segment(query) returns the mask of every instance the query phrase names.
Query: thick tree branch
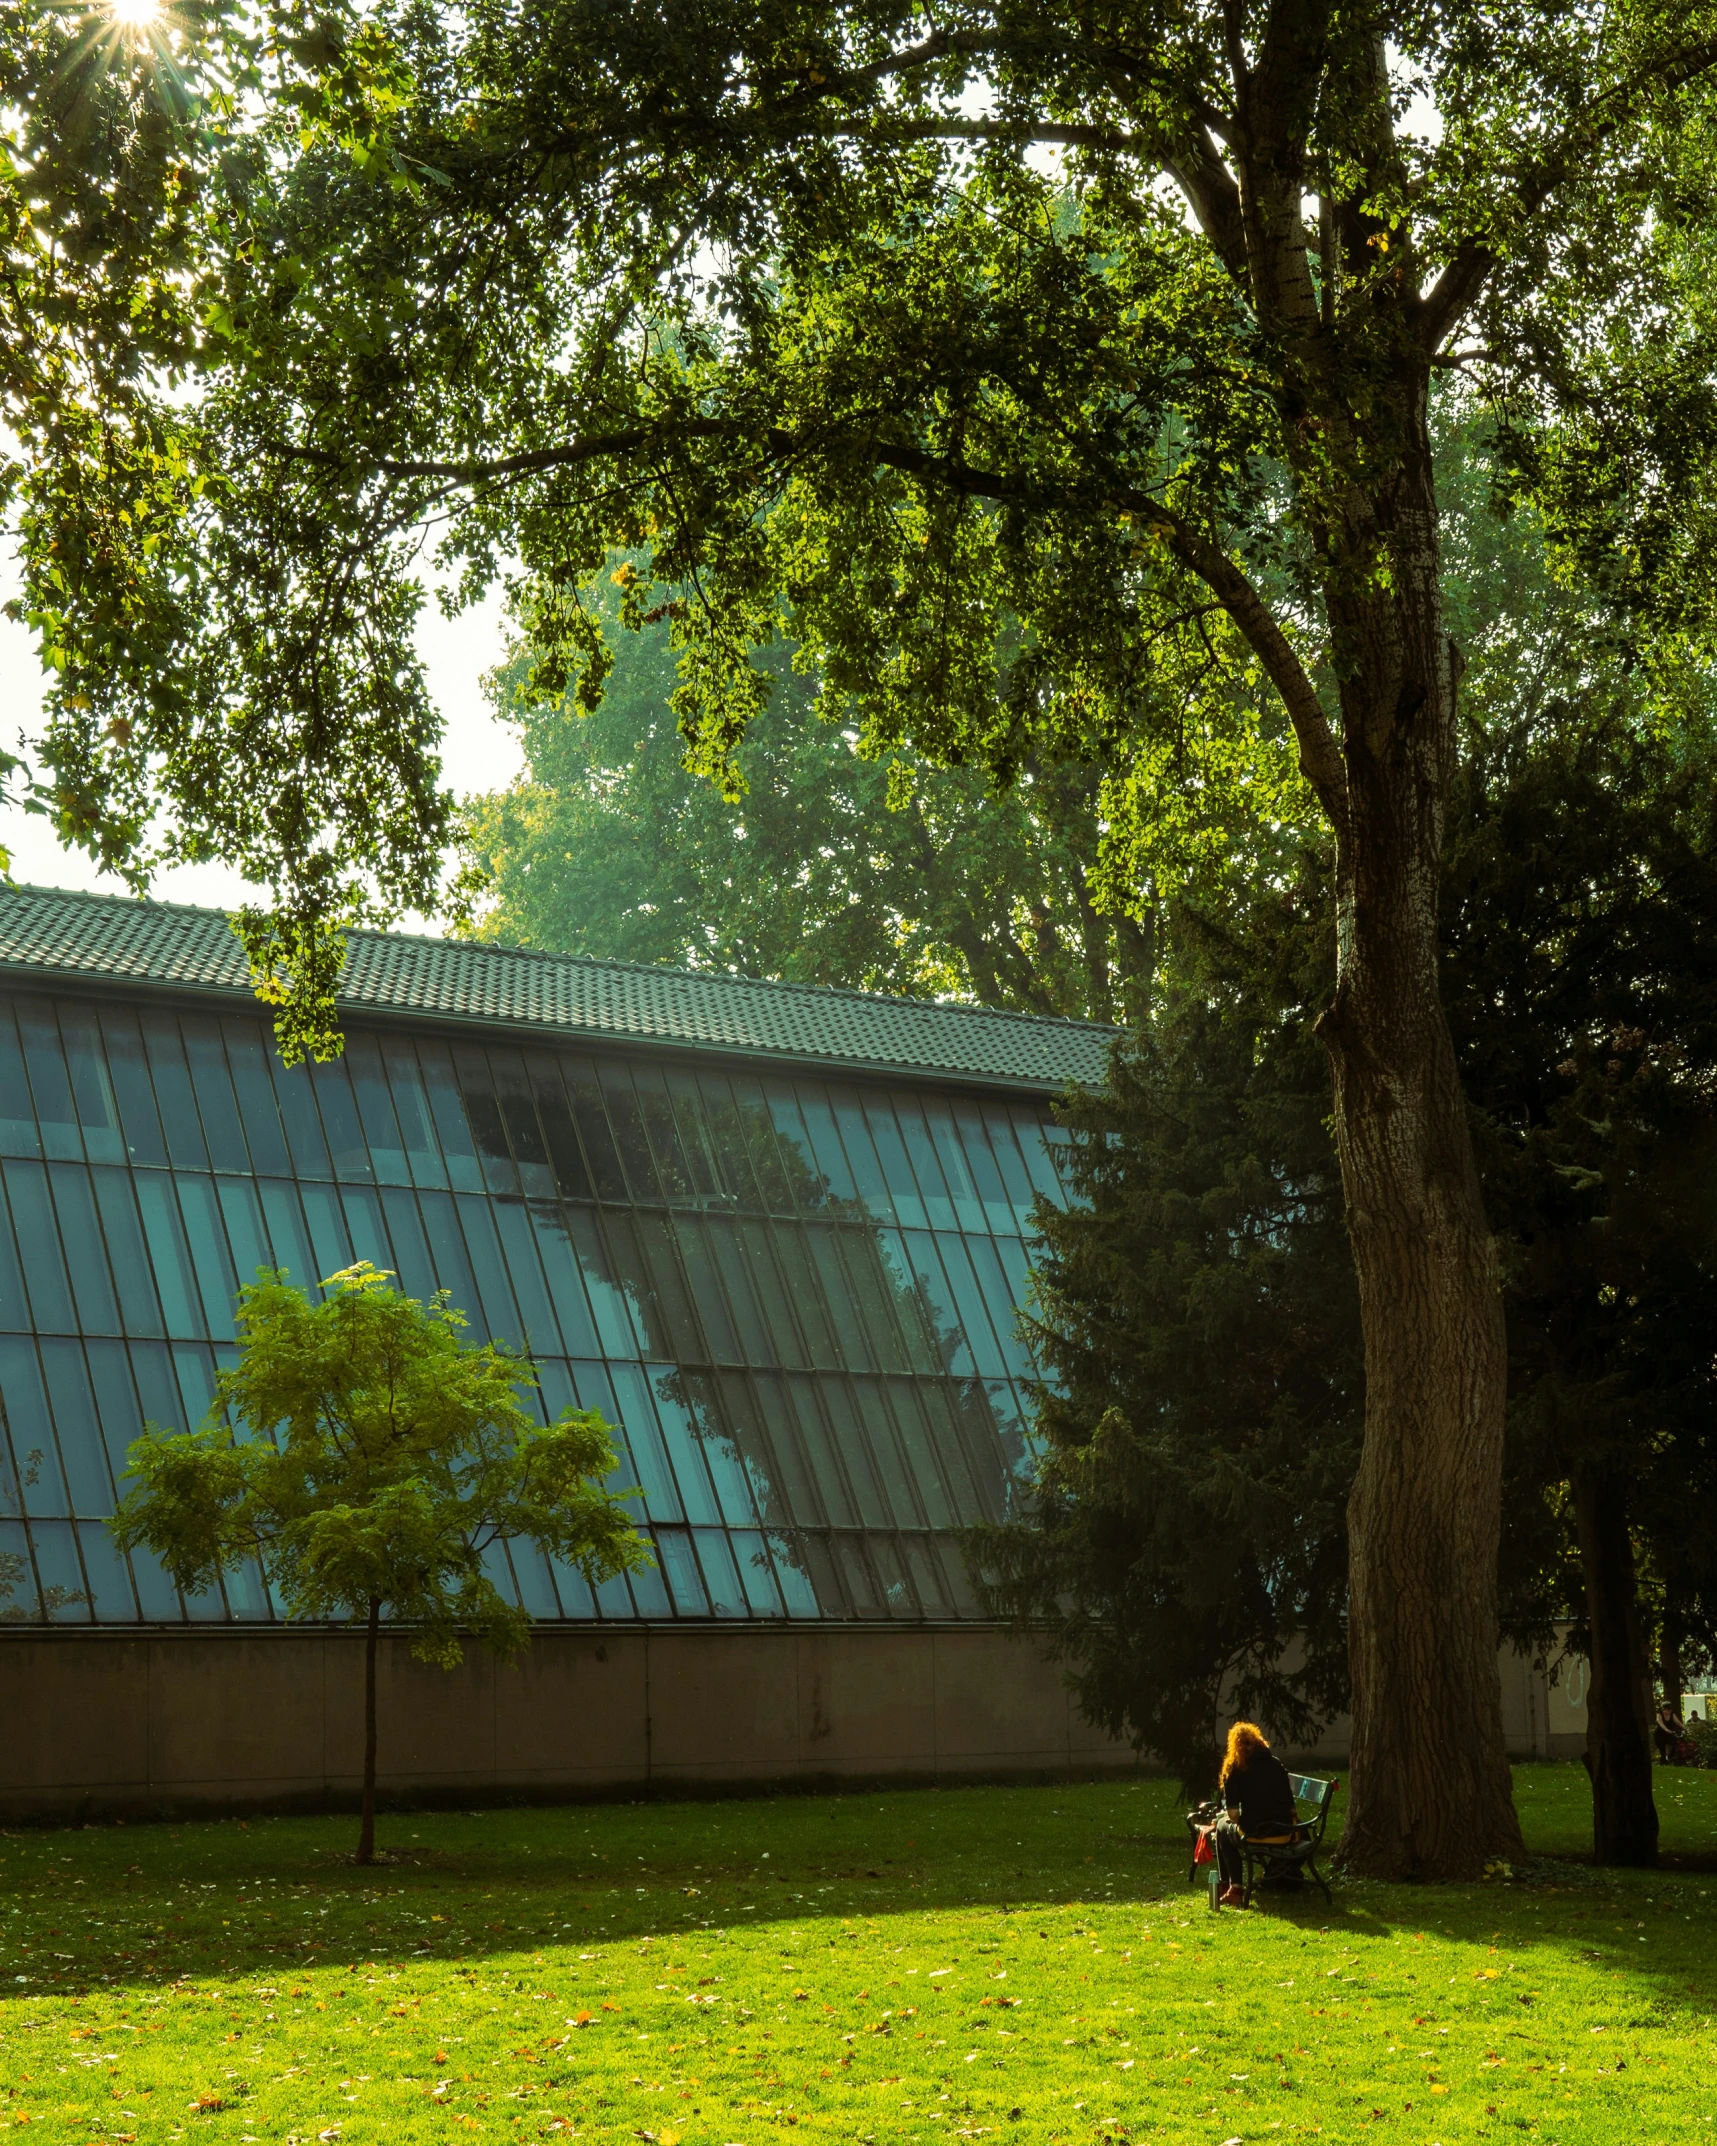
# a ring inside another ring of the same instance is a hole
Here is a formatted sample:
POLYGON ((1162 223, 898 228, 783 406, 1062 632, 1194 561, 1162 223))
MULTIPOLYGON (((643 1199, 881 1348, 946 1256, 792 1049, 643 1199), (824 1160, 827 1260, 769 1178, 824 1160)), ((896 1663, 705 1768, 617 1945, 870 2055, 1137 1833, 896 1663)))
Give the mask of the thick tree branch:
MULTIPOLYGON (((1717 68, 1717 38, 1710 37, 1637 69, 1596 98, 1564 129, 1557 142, 1522 175, 1511 205, 1511 220, 1533 217, 1572 173, 1583 151, 1598 145, 1637 111, 1641 99, 1652 92, 1667 93, 1682 88, 1717 68)), ((1435 354, 1475 303, 1499 257, 1494 243, 1488 235, 1474 233, 1460 242, 1419 307, 1418 328, 1423 348, 1435 354)))

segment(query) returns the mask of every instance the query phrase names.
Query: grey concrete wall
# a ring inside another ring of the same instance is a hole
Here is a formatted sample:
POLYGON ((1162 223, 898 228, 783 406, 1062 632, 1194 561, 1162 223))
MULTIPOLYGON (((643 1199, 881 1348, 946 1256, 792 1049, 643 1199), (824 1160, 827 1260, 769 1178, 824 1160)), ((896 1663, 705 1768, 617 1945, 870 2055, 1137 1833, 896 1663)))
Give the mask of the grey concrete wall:
MULTIPOLYGON (((1132 1770, 1134 1755, 1079 1719, 1059 1676, 1032 1645, 990 1628, 543 1628, 514 1667, 475 1652, 452 1674, 413 1661, 403 1641, 383 1642, 379 1688, 380 1774, 385 1795, 459 1801, 515 1795, 555 1799, 686 1788, 877 1778, 935 1780, 1132 1770)), ((0 1820, 347 1803, 356 1795, 361 1748, 362 1640, 354 1635, 287 1632, 10 1632, 0 1635, 0 1820)), ((1500 1661, 1505 1730, 1515 1757, 1574 1757, 1584 1745, 1585 1718, 1580 1670, 1556 1684, 1508 1651, 1500 1661)), ((1349 1724, 1341 1720, 1307 1758, 1345 1764, 1349 1724)))
MULTIPOLYGON (((972 1775, 1048 1775, 1134 1767, 1134 1756, 1079 1720, 1058 1674, 1030 1646, 985 1629, 541 1629, 515 1667, 475 1652, 452 1674, 414 1661, 403 1641, 383 1642, 378 1691, 380 1783, 386 1795, 475 1801, 508 1794, 571 1798, 670 1787, 888 1777, 933 1780, 972 1775)), ((214 1633, 130 1634, 60 1631, 0 1635, 0 1818, 19 1819, 326 1804, 355 1797, 361 1753, 362 1639, 339 1633, 214 1633)))

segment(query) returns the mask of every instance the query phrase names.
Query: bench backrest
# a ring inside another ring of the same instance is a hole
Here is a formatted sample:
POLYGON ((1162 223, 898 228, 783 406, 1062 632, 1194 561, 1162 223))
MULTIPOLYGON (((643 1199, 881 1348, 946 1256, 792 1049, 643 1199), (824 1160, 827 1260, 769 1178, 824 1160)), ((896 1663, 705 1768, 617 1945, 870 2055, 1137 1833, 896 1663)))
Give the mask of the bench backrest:
POLYGON ((1328 1804, 1336 1784, 1334 1780, 1290 1775, 1289 1780, 1291 1791, 1297 1803, 1309 1805, 1315 1813, 1322 1813, 1328 1804))

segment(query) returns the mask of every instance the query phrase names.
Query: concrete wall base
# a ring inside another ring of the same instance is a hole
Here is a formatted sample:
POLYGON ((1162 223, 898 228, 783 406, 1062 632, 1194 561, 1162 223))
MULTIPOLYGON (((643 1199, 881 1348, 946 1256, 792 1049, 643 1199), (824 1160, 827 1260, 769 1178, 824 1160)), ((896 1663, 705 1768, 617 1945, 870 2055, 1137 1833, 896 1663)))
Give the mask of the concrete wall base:
MULTIPOLYGON (((387 1799, 442 1803, 547 1800, 883 1779, 926 1781, 1134 1771, 1135 1754, 1080 1721, 1056 1669, 1004 1632, 982 1628, 718 1627, 540 1630, 516 1666, 501 1665, 475 1649, 454 1673, 415 1662, 404 1640, 383 1641, 378 1682, 379 1789, 387 1799)), ((339 1632, 137 1633, 50 1631, 0 1636, 0 1816, 12 1821, 349 1806, 358 1795, 362 1742, 362 1637, 339 1632)))
MULTIPOLYGON (((1081 1721, 1060 1676, 1032 1643, 991 1627, 542 1627, 516 1666, 501 1665, 474 1649, 452 1674, 414 1661, 404 1639, 383 1641, 379 1683, 380 1792, 390 1802, 458 1804, 705 1793, 851 1782, 1055 1778, 1138 1771, 1135 1753, 1081 1721)), ((362 1637, 348 1633, 291 1630, 137 1632, 54 1630, 0 1634, 0 1820, 16 1822, 351 1806, 358 1794, 362 1727, 362 1637)), ((1514 1757, 1575 1757, 1584 1746, 1583 1680, 1557 1685, 1508 1652, 1500 1662, 1506 1734, 1514 1757)), ((1304 1762, 1345 1765, 1349 1724, 1340 1720, 1304 1762)))

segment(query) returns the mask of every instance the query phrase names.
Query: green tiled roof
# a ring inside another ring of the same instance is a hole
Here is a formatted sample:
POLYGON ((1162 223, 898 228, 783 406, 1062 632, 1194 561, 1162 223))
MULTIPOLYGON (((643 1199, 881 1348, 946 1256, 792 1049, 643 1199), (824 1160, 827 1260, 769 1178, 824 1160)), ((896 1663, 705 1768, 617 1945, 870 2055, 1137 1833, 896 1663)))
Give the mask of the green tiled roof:
MULTIPOLYGON (((348 1009, 507 1027, 547 1035, 704 1050, 1051 1093, 1073 1082, 1100 1083, 1113 1031, 1091 1025, 956 1005, 601 961, 401 934, 358 932, 351 937, 339 1000, 348 1009)), ((250 998, 247 968, 223 911, 45 888, 0 886, 0 971, 46 980, 73 978, 250 998)))

